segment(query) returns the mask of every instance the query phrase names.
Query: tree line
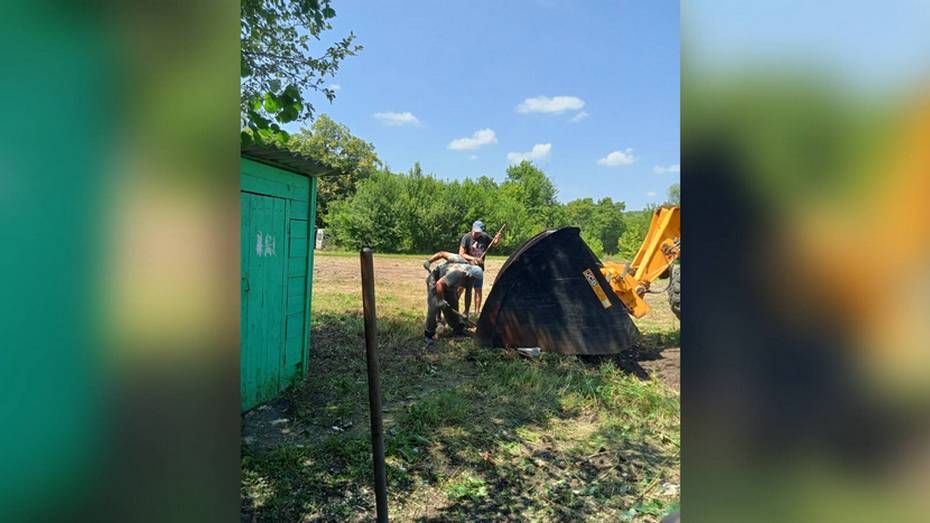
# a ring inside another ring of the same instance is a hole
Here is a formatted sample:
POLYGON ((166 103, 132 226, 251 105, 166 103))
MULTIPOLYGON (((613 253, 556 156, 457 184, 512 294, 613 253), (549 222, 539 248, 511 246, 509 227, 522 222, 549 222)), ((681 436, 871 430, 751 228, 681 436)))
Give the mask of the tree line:
MULTIPOLYGON (((624 202, 605 197, 598 200, 583 197, 563 204, 557 200, 557 189, 541 169, 527 161, 508 167, 505 180, 499 183, 488 177, 447 182, 425 172, 416 164, 407 172, 393 172, 377 157, 373 145, 353 136, 347 127, 321 114, 311 127, 291 136, 288 143, 290 149, 321 161, 340 175, 320 178, 318 196, 318 226, 326 228, 336 247, 354 250, 368 245, 378 252, 426 254, 441 250, 457 250, 458 242, 476 218, 485 221, 490 235, 506 224, 497 253, 508 254, 529 238, 545 229, 568 225, 580 227, 584 240, 598 256, 609 255, 630 260, 643 240, 653 210, 627 211, 624 202)), ((669 190, 670 201, 677 203, 678 185, 669 190)))

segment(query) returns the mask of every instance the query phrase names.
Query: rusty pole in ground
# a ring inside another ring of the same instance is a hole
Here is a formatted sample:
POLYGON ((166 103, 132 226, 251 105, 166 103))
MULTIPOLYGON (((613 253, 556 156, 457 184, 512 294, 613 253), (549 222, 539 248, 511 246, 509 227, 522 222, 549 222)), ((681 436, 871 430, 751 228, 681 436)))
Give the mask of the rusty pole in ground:
POLYGON ((377 351, 377 325, 375 305, 375 297, 372 250, 366 247, 360 251, 364 318, 371 426, 377 517, 378 523, 386 523, 388 519, 382 414, 381 392, 377 351))

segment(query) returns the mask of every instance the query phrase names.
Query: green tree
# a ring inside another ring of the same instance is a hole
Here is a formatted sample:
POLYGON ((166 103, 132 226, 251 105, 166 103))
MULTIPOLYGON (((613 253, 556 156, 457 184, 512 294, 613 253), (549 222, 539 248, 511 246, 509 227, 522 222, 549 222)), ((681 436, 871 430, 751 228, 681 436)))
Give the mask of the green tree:
POLYGON ((331 103, 336 93, 326 85, 328 77, 334 77, 343 59, 360 51, 363 47, 354 43, 355 36, 352 32, 313 57, 311 50, 325 31, 332 29, 330 21, 337 15, 329 0, 240 0, 240 118, 243 129, 242 140, 247 143, 252 140, 282 144, 286 143, 288 135, 279 125, 301 119, 312 120, 315 110, 314 105, 304 95, 309 92, 322 93, 331 103))
POLYGON ((616 246, 619 238, 625 230, 626 226, 623 217, 625 206, 625 202, 614 202, 610 197, 606 197, 599 200, 595 206, 595 211, 594 222, 596 225, 597 234, 604 248, 605 252, 612 254, 616 252, 616 246))
POLYGON ((638 251, 644 240, 652 219, 654 208, 650 206, 643 210, 639 211, 632 211, 624 214, 625 230, 620 236, 617 243, 618 249, 618 254, 626 261, 632 261, 638 251))
MULTIPOLYGON (((545 229, 545 225, 539 224, 538 217, 531 214, 524 204, 501 189, 495 197, 494 208, 485 221, 494 229, 488 231, 492 236, 502 225, 506 225, 499 246, 495 247, 494 253, 505 254, 511 253, 525 241, 545 229)), ((469 224, 462 230, 467 232, 469 224)))
POLYGON ((504 216, 496 209, 500 195, 500 188, 494 180, 484 176, 476 180, 466 179, 460 184, 467 210, 461 221, 460 228, 462 233, 468 230, 472 222, 479 219, 486 222, 489 227, 499 227, 504 216))
POLYGON ((401 211, 405 202, 402 176, 382 170, 359 182, 356 194, 352 197, 331 202, 326 219, 329 224, 333 239, 340 246, 353 249, 359 249, 366 246, 381 252, 403 252, 406 232, 401 211))
POLYGON ((555 225, 558 214, 557 190, 547 176, 531 162, 525 160, 518 164, 509 166, 506 171, 507 179, 501 187, 505 195, 513 198, 522 205, 528 211, 540 228, 555 225))
POLYGON ((603 244, 598 236, 590 232, 586 231, 581 231, 581 237, 595 255, 599 258, 604 257, 605 253, 603 244))
POLYGON ((583 237, 590 238, 597 238, 603 247, 603 252, 610 254, 615 254, 619 238, 626 228, 623 215, 625 208, 625 202, 615 202, 609 197, 605 197, 595 203, 591 198, 576 199, 565 205, 562 214, 563 223, 581 228, 583 237))
POLYGON ((585 229, 587 225, 593 222, 594 210, 594 202, 592 198, 581 198, 570 201, 565 205, 563 215, 564 225, 570 225, 579 227, 585 229))
POLYGON ((676 183, 671 185, 668 189, 668 203, 674 205, 680 205, 680 184, 676 183))
POLYGON ((383 166, 372 144, 352 135, 348 127, 334 121, 323 113, 314 122, 311 129, 303 128, 288 141, 288 149, 303 154, 321 162, 335 172, 333 176, 327 176, 319 178, 317 226, 324 227, 328 209, 332 202, 352 196, 359 182, 380 170, 383 166))
POLYGON ((438 180, 433 175, 425 174, 417 162, 406 176, 402 177, 405 189, 405 208, 403 212, 406 225, 404 230, 410 242, 404 246, 406 252, 428 253, 438 250, 453 250, 457 241, 455 235, 464 214, 464 204, 461 197, 457 198, 452 194, 459 189, 456 185, 438 180))
POLYGON ((487 222, 490 234, 506 223, 507 229, 494 253, 507 254, 547 225, 540 213, 560 213, 560 207, 554 198, 555 190, 543 173, 531 166, 514 172, 500 185, 488 177, 458 181, 443 181, 423 172, 418 163, 407 174, 391 173, 386 167, 359 182, 355 194, 332 202, 326 214, 326 221, 337 244, 347 248, 357 248, 367 244, 384 252, 405 252, 430 253, 439 250, 456 251, 462 234, 468 230, 475 219, 487 222))

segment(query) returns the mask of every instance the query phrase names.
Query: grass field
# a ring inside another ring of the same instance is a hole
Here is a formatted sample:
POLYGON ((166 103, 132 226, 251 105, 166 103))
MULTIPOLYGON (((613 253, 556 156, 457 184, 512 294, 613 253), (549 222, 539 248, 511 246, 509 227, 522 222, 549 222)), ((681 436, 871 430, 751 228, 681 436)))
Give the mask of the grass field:
MULTIPOLYGON (((642 349, 624 359, 594 364, 548 353, 531 360, 505 350, 477 348, 470 339, 450 339, 441 330, 435 347, 427 350, 422 342, 425 296, 423 256, 375 256, 390 515, 395 521, 656 521, 678 505, 679 495, 678 325, 662 294, 648 296, 655 310, 637 323, 644 336, 642 349)), ((244 521, 367 521, 374 517, 369 427, 358 255, 321 253, 315 258, 310 372, 306 383, 293 388, 280 399, 243 416, 242 474, 242 515, 244 521)), ((505 259, 492 257, 487 262, 489 283, 505 259)))

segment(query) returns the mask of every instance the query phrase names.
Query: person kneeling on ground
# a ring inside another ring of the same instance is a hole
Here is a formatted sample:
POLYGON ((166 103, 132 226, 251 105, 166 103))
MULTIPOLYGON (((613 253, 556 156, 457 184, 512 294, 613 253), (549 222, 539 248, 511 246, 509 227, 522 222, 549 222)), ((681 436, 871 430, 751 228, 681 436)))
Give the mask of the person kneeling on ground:
POLYGON ((427 303, 428 307, 424 334, 427 345, 432 344, 440 312, 444 315, 447 323, 453 330, 453 336, 465 336, 465 326, 458 310, 458 295, 459 289, 472 287, 476 281, 483 279, 483 274, 479 267, 467 264, 447 262, 434 269, 426 279, 427 289, 427 303))

